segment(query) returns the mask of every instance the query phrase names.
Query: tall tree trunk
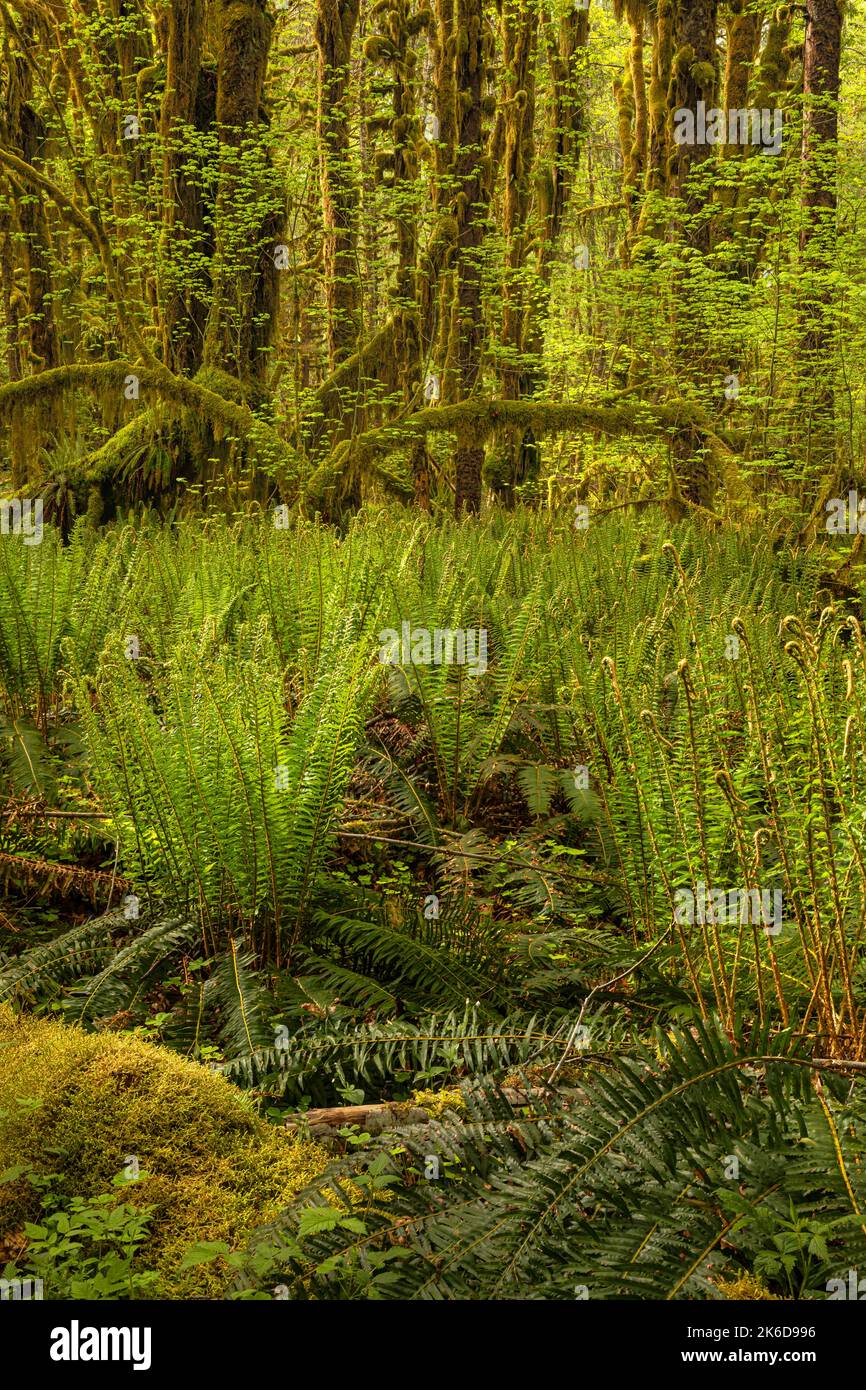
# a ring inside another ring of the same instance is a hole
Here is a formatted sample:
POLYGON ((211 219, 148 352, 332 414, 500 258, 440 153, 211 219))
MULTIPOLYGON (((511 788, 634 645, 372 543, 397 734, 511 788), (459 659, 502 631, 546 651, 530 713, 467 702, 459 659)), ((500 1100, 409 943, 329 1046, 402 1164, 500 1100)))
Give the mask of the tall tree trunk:
MULTIPOLYGON (((458 232, 456 243, 457 267, 456 312, 451 357, 455 363, 461 398, 465 400, 474 394, 480 377, 483 323, 481 254, 486 210, 482 156, 483 0, 457 0, 458 43, 456 77, 458 107, 457 194, 456 205, 458 232)), ((468 431, 460 430, 455 455, 456 481, 455 514, 480 511, 484 449, 468 431)))
POLYGON ((587 10, 568 9, 561 20, 558 30, 545 26, 547 56, 552 84, 545 120, 544 162, 536 180, 537 230, 538 249, 536 263, 538 287, 528 308, 524 342, 531 378, 531 394, 538 394, 544 384, 543 350, 554 263, 571 196, 579 152, 579 143, 585 124, 585 102, 579 79, 580 66, 589 42, 589 19, 587 10))
MULTIPOLYGON (((535 148, 536 82, 538 15, 536 6, 523 0, 503 0, 501 11, 502 59, 505 74, 501 106, 503 183, 501 228, 506 250, 506 269, 502 292, 502 307, 500 391, 503 398, 517 400, 531 389, 531 372, 527 363, 525 339, 534 289, 526 278, 527 246, 531 235, 530 216, 533 177, 535 173, 535 148)), ((496 467, 489 481, 505 506, 513 505, 515 487, 523 481, 528 454, 525 431, 504 430, 496 452, 496 467)))
POLYGON ((250 187, 250 147, 257 134, 262 115, 262 98, 273 24, 266 11, 265 0, 220 0, 216 106, 216 119, 220 142, 221 165, 216 217, 217 231, 213 270, 213 293, 205 337, 204 368, 236 379, 244 390, 262 382, 265 372, 265 353, 276 319, 278 274, 274 253, 283 217, 274 209, 253 227, 247 221, 250 196, 267 192, 260 184, 250 187))
POLYGON ((649 133, 650 123, 644 53, 644 33, 646 22, 646 6, 643 0, 630 0, 626 7, 631 37, 624 77, 616 92, 620 114, 620 139, 623 170, 622 188, 628 223, 625 251, 627 256, 636 230, 638 215, 637 195, 645 182, 649 156, 649 133))
POLYGON ((360 0, 317 0, 315 37, 318 54, 318 112, 319 162, 324 231, 325 288, 328 324, 329 363, 332 370, 356 350, 360 332, 360 293, 358 277, 358 191, 351 164, 349 98, 351 49, 360 9, 360 0))
POLYGON ((168 283, 163 290, 161 309, 162 354, 164 362, 175 371, 193 371, 200 364, 205 315, 202 299, 189 289, 185 274, 189 258, 202 252, 203 207, 196 180, 187 176, 184 166, 188 145, 188 131, 196 126, 196 121, 201 75, 204 0, 181 0, 159 14, 157 33, 165 58, 166 73, 160 113, 160 138, 162 149, 162 227, 163 263, 167 269, 168 283))
MULTIPOLYGON (((774 213, 769 205, 775 160, 765 156, 758 147, 727 146, 725 156, 736 161, 745 174, 722 192, 721 199, 734 205, 733 233, 738 245, 737 273, 743 281, 752 281, 768 237, 774 225, 774 213)), ((763 28, 763 42, 752 63, 754 73, 750 102, 743 99, 728 105, 751 106, 760 111, 780 108, 787 95, 787 80, 791 64, 790 33, 793 13, 786 5, 770 11, 763 28)), ((749 42, 746 13, 741 16, 738 42, 740 77, 733 73, 729 54, 729 70, 736 85, 733 94, 738 95, 743 73, 746 69, 746 48, 749 42)))
MULTIPOLYGON (((365 56, 374 61, 386 61, 392 84, 390 132, 393 140, 392 170, 394 241, 396 256, 393 300, 395 307, 395 356, 400 392, 407 415, 420 403, 423 315, 419 307, 418 246, 419 208, 418 204, 419 138, 416 98, 416 54, 411 41, 413 35, 432 26, 433 16, 428 10, 413 16, 409 0, 390 0, 390 4, 377 6, 378 32, 365 43, 365 56)), ((430 510, 430 473, 425 441, 421 439, 412 444, 411 459, 416 503, 424 510, 430 510)))
POLYGON ((804 54, 803 193, 803 221, 801 235, 802 289, 800 305, 801 321, 800 367, 801 377, 801 405, 804 410, 808 461, 814 473, 835 473, 834 317, 832 292, 828 283, 828 273, 835 265, 837 231, 837 145, 841 39, 843 19, 842 0, 808 0, 804 54))
MULTIPOLYGON (((646 182, 647 191, 667 192, 671 169, 670 156, 670 130, 668 106, 668 94, 674 43, 674 0, 658 0, 655 10, 650 9, 649 18, 652 43, 649 96, 649 149, 646 182)), ((654 228, 658 213, 652 198, 644 201, 640 222, 640 231, 648 231, 654 228)))
MULTIPOLYGON (((51 240, 44 196, 40 189, 28 189, 22 198, 13 182, 8 185, 10 207, 9 230, 4 235, 4 284, 11 380, 60 366, 60 343, 53 292, 51 240), (21 278, 16 285, 16 270, 21 278)), ((4 143, 29 165, 41 170, 46 133, 43 119, 32 104, 34 72, 26 49, 9 57, 3 79, 3 108, 0 129, 4 143)), ((38 417, 23 409, 12 412, 10 436, 13 482, 17 491, 38 476, 40 450, 62 429, 63 399, 51 401, 38 417)), ((34 21, 27 25, 26 34, 35 51, 41 36, 34 21)))
POLYGON ((501 390, 504 399, 519 399, 525 368, 523 352, 528 292, 524 276, 526 246, 530 236, 529 220, 535 159, 534 139, 538 16, 536 6, 523 0, 503 0, 501 29, 503 43, 502 58, 505 75, 502 94, 503 116, 503 166, 502 231, 506 249, 506 275, 503 285, 501 390))
MULTIPOLYGON (((716 32, 718 13, 717 0, 679 0, 675 14, 675 55, 673 60, 670 96, 671 115, 679 111, 690 112, 694 120, 694 141, 675 144, 672 153, 672 191, 680 197, 684 213, 685 242, 703 256, 710 250, 711 224, 707 211, 709 187, 706 179, 700 178, 701 169, 714 153, 698 118, 700 102, 706 112, 714 108, 718 86, 716 32)), ((692 382, 698 393, 710 386, 712 363, 701 277, 693 280, 697 267, 690 261, 678 279, 674 353, 681 379, 692 382)), ((680 489, 687 499, 700 506, 710 506, 714 488, 707 455, 692 430, 682 427, 672 439, 674 468, 680 489)))
MULTIPOLYGON (((727 50, 724 83, 724 107, 726 111, 748 108, 750 81, 753 67, 758 51, 761 33, 761 17, 750 0, 732 0, 727 25, 727 50)), ((743 147, 726 143, 725 150, 726 157, 735 157, 743 147)))
MULTIPOLYGON (((718 0, 678 0, 675 19, 675 53, 672 70, 670 107, 672 111, 685 110, 697 115, 699 102, 708 111, 714 107, 718 84, 716 37, 718 0)), ((696 218, 706 200, 697 186, 695 176, 701 165, 712 156, 713 146, 706 140, 706 130, 701 131, 696 118, 694 143, 674 144, 672 156, 674 190, 683 197, 692 220, 689 240, 702 249, 708 249, 710 240, 709 219, 696 218)))

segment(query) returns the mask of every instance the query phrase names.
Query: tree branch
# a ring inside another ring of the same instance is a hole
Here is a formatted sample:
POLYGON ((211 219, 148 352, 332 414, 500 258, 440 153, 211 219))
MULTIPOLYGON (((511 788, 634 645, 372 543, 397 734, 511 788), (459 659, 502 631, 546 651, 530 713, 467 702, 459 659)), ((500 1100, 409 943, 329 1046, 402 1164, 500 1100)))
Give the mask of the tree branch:
POLYGON ((667 403, 649 403, 639 399, 620 400, 615 404, 599 402, 556 403, 529 398, 513 401, 479 397, 450 405, 427 408, 402 419, 366 432, 353 442, 353 455, 365 460, 376 453, 394 450, 431 432, 473 431, 480 442, 500 427, 531 428, 536 434, 545 435, 594 429, 612 437, 628 432, 643 436, 659 436, 688 426, 723 453, 733 453, 732 445, 713 425, 702 407, 683 400, 667 403))
MULTIPOLYGON (((298 471, 297 455, 269 425, 257 418, 247 406, 228 400, 191 379, 176 376, 165 367, 137 365, 129 362, 110 361, 90 364, 71 364, 8 383, 0 388, 0 416, 15 406, 72 388, 100 391, 113 388, 122 391, 129 376, 136 376, 141 388, 155 392, 159 397, 201 415, 211 423, 217 423, 251 447, 258 461, 282 483, 296 479, 298 471)), ((111 440, 93 458, 96 465, 95 481, 109 473, 112 459, 111 440)))

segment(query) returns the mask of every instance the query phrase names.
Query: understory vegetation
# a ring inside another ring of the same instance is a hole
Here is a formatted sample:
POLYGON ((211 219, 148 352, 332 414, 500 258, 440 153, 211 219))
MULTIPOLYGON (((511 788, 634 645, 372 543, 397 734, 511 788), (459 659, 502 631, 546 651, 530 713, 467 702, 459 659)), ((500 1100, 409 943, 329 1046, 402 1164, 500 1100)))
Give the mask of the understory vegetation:
MULTIPOLYGON (((240 1087, 271 1124, 302 1137, 322 1109, 342 1108, 305 1192, 293 1203, 272 1144, 221 1230, 210 1199, 184 1198, 190 1255, 221 1289, 285 1297, 708 1297, 750 1278, 761 1296, 817 1296, 864 1256, 862 1091, 853 1083, 865 1059, 863 773, 866 660, 857 592, 840 584, 825 552, 776 551, 761 535, 607 518, 582 534, 531 512, 451 525, 381 514, 354 523, 346 534, 306 521, 280 530, 271 518, 127 526, 0 552, 0 652, 5 692, 3 758, 10 794, 2 819, 1 997, 34 1019, 22 1042, 7 1018, 1 1055, 5 1180, 20 1197, 3 1202, 6 1251, 29 1269, 22 1202, 29 1169, 44 1176, 62 1154, 55 1196, 97 1197, 133 1154, 149 1181, 127 1181, 118 1199, 171 1222, 171 1201, 157 1185, 214 1184, 219 1152, 205 1130, 187 1151, 176 1088, 225 1087, 203 1065, 240 1087), (487 669, 404 661, 387 643, 406 612, 417 630, 486 630, 487 669), (780 891, 782 919, 680 911, 684 885, 780 891), (180 1160, 164 1152, 148 1111, 161 1094, 180 1160), (389 1127, 373 1133, 375 1106, 391 1106, 389 1127)), ((220 1090, 208 1123, 251 1135, 254 1119, 220 1090)), ((180 1286, 142 1243, 135 1264, 160 1275, 163 1297, 180 1286)))

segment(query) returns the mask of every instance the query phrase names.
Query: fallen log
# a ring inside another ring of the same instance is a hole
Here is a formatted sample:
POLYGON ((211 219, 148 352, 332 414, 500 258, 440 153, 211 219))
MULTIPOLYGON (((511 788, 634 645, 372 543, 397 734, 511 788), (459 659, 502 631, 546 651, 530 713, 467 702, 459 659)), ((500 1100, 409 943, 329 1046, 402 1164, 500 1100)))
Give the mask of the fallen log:
MULTIPOLYGON (((314 1138, 337 1132, 344 1126, 358 1125, 376 1135, 390 1130, 429 1124, 437 1118, 430 1110, 410 1102, 381 1102, 360 1105, 319 1108, 306 1111, 285 1122, 284 1128, 291 1131, 307 1127, 314 1138)), ((543 1094, 542 1088, 534 1087, 528 1092, 512 1088, 504 1088, 501 1093, 508 1103, 515 1108, 528 1104, 531 1097, 543 1094)), ((460 1115, 461 1111, 455 1106, 449 1108, 448 1113, 460 1115)))
POLYGON ((96 906, 106 903, 110 907, 115 895, 122 895, 133 887, 130 880, 106 871, 92 869, 4 852, 0 852, 0 876, 8 893, 10 880, 23 881, 29 891, 35 887, 40 892, 66 898, 72 894, 96 906))
POLYGON ((372 1133, 378 1134, 390 1129, 430 1123, 432 1117, 429 1112, 419 1107, 405 1103, 375 1104, 312 1109, 285 1123, 285 1129, 292 1131, 302 1128, 309 1128, 311 1136, 318 1137, 337 1132, 345 1126, 358 1125, 372 1133))

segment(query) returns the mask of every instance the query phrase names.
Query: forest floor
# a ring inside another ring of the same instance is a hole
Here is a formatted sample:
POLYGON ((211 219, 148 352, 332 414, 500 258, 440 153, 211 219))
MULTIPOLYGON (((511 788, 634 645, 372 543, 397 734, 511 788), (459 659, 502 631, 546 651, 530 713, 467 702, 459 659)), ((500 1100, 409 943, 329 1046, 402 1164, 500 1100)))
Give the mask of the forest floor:
POLYGON ((774 547, 763 528, 712 529, 620 513, 581 530, 548 514, 521 510, 458 524, 376 513, 345 531, 301 521, 283 530, 266 517, 77 529, 66 547, 48 527, 40 545, 0 544, 0 678, 2 686, 0 845, 0 1259, 8 1278, 42 1278, 54 1297, 447 1297, 825 1298, 866 1256, 863 1221, 866 1016, 863 928, 866 887, 866 668, 860 576, 830 547, 774 547))

